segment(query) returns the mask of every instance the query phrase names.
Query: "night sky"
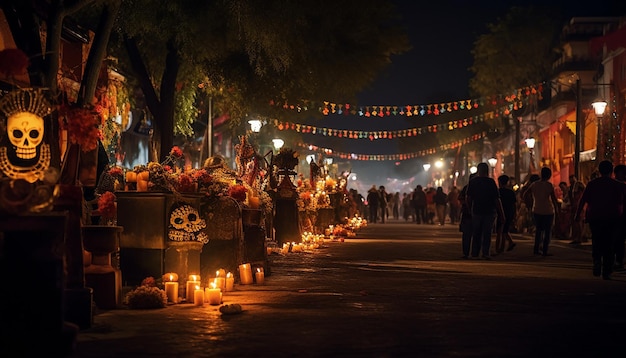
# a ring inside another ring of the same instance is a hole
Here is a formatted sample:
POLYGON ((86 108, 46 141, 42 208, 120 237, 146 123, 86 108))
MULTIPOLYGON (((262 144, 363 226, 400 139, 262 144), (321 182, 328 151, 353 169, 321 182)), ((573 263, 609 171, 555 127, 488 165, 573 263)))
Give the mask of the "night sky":
MULTIPOLYGON (((624 7, 623 2, 615 0, 586 1, 576 4, 570 1, 482 1, 441 0, 425 3, 409 0, 394 0, 407 30, 413 48, 409 52, 392 58, 392 64, 380 74, 375 82, 358 96, 359 105, 397 105, 438 103, 469 99, 468 85, 471 74, 469 69, 473 61, 471 53, 473 43, 480 34, 487 33, 487 24, 497 22, 498 18, 504 16, 512 6, 540 5, 559 9, 565 21, 574 16, 618 16, 624 7)), ((413 160, 399 164, 388 161, 351 161, 343 166, 360 173, 359 178, 369 185, 386 181, 411 177, 421 169, 421 163, 432 158, 413 160), (405 169, 407 165, 418 168, 414 171, 405 169)), ((400 152, 394 140, 361 140, 330 138, 317 135, 304 135, 304 142, 342 152, 364 154, 394 154, 400 152)), ((416 122, 400 116, 383 119, 354 116, 330 117, 317 121, 313 125, 329 128, 363 130, 405 129, 417 126, 416 122)))

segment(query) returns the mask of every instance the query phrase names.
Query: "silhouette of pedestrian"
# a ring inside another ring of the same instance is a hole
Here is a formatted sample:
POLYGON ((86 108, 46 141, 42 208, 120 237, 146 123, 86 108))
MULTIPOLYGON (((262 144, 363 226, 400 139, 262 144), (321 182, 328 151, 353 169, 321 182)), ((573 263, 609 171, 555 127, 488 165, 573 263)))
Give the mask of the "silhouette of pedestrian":
POLYGON ((477 169, 478 176, 469 181, 466 195, 466 199, 468 204, 471 209, 473 234, 472 241, 472 257, 478 257, 481 250, 483 259, 491 259, 490 251, 491 241, 491 237, 496 216, 498 216, 504 222, 504 214, 497 186, 493 178, 489 177, 489 167, 486 163, 482 162, 477 165, 477 169))
POLYGON ((510 228, 515 219, 516 211, 516 194, 512 189, 508 187, 509 181, 510 179, 508 175, 500 175, 498 179, 500 197, 505 217, 502 223, 498 218, 497 227, 499 228, 496 239, 496 252, 500 253, 504 251, 506 242, 507 244, 508 242, 507 251, 512 250, 516 245, 511 236, 510 232, 510 228))
POLYGON ((626 184, 620 182, 611 178, 613 166, 609 160, 602 160, 598 166, 599 176, 588 183, 581 197, 575 217, 576 222, 581 219, 581 212, 585 209, 585 219, 589 224, 592 237, 593 276, 601 276, 608 281, 612 272, 614 260, 614 242, 619 234, 619 230, 622 225, 620 221, 622 218, 623 206, 626 194, 626 184))

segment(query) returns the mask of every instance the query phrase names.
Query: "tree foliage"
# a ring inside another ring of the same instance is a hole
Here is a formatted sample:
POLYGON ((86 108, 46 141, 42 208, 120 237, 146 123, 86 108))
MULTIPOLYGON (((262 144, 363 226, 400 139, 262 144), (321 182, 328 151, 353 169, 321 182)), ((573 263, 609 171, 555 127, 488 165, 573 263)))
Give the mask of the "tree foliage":
POLYGON ((470 81, 470 89, 478 96, 489 96, 499 94, 507 94, 518 88, 539 83, 547 78, 550 73, 555 56, 560 24, 559 16, 554 16, 549 9, 531 7, 525 8, 513 7, 503 18, 499 18, 497 22, 489 25, 489 33, 479 36, 475 43, 472 51, 474 62, 470 69, 475 75, 470 81))
POLYGON ((111 49, 120 60, 120 66, 125 67, 137 77, 146 98, 146 102, 155 120, 155 135, 161 139, 161 152, 167 153, 174 132, 189 134, 189 123, 195 119, 192 107, 196 95, 212 96, 219 112, 228 113, 235 125, 249 113, 265 113, 270 100, 288 100, 292 102, 309 99, 333 98, 339 101, 353 99, 356 93, 373 80, 378 72, 389 63, 392 55, 401 53, 409 49, 407 37, 396 24, 393 8, 388 2, 350 0, 328 1, 299 1, 271 0, 262 2, 251 0, 220 0, 212 1, 196 0, 176 1, 142 0, 123 0, 117 27, 117 43, 111 49))

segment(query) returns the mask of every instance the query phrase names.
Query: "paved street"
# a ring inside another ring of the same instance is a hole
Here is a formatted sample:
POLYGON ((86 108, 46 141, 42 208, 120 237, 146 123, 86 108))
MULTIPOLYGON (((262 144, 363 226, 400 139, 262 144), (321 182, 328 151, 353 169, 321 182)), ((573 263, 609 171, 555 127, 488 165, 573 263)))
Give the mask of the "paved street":
POLYGON ((217 306, 194 307, 188 304, 173 305, 159 310, 113 310, 96 314, 93 328, 80 332, 75 357, 266 357, 317 357, 322 356, 361 357, 617 357, 626 355, 626 344, 620 338, 626 325, 626 274, 614 274, 613 280, 607 281, 591 276, 589 247, 572 247, 563 242, 554 242, 551 258, 533 256, 531 238, 519 239, 516 249, 496 256, 492 261, 462 259, 458 227, 450 225, 438 226, 397 223, 371 224, 344 242, 331 242, 314 252, 272 255, 272 275, 266 278, 265 285, 236 286, 236 291, 224 294, 224 304, 239 303, 244 311, 237 315, 221 315, 217 306))

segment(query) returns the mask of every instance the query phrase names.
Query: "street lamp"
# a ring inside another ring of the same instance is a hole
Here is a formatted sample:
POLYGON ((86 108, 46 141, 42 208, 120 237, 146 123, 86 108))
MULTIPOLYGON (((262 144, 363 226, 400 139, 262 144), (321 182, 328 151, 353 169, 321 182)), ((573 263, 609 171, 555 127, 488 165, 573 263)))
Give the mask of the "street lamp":
POLYGON ((497 163, 497 158, 493 157, 491 158, 489 158, 488 161, 489 166, 492 168, 492 175, 495 179, 495 167, 497 163))
POLYGON ((262 124, 261 120, 255 119, 253 119, 248 121, 249 125, 250 123, 251 131, 255 133, 259 133, 262 126, 262 124))
POLYGON ((592 104, 595 114, 599 117, 603 116, 604 113, 608 103, 605 101, 601 99, 596 99, 592 104))
POLYGON ((526 145, 529 150, 530 157, 529 166, 529 172, 531 172, 534 167, 534 149, 536 141, 534 138, 530 137, 525 140, 526 145))
POLYGON ((601 146, 604 138, 604 126, 605 128, 604 119, 604 114, 608 103, 602 99, 595 99, 591 104, 594 110, 597 120, 597 135, 596 154, 596 158, 600 158, 600 156, 606 157, 606 153, 605 150, 601 150, 601 146))
POLYGON ((423 167, 424 171, 429 171, 429 170, 431 166, 429 163, 425 163, 424 165, 423 163, 423 167))
POLYGON ((272 141, 273 145, 276 150, 280 150, 283 146, 285 141, 279 138, 274 138, 276 139, 272 139, 272 141))

